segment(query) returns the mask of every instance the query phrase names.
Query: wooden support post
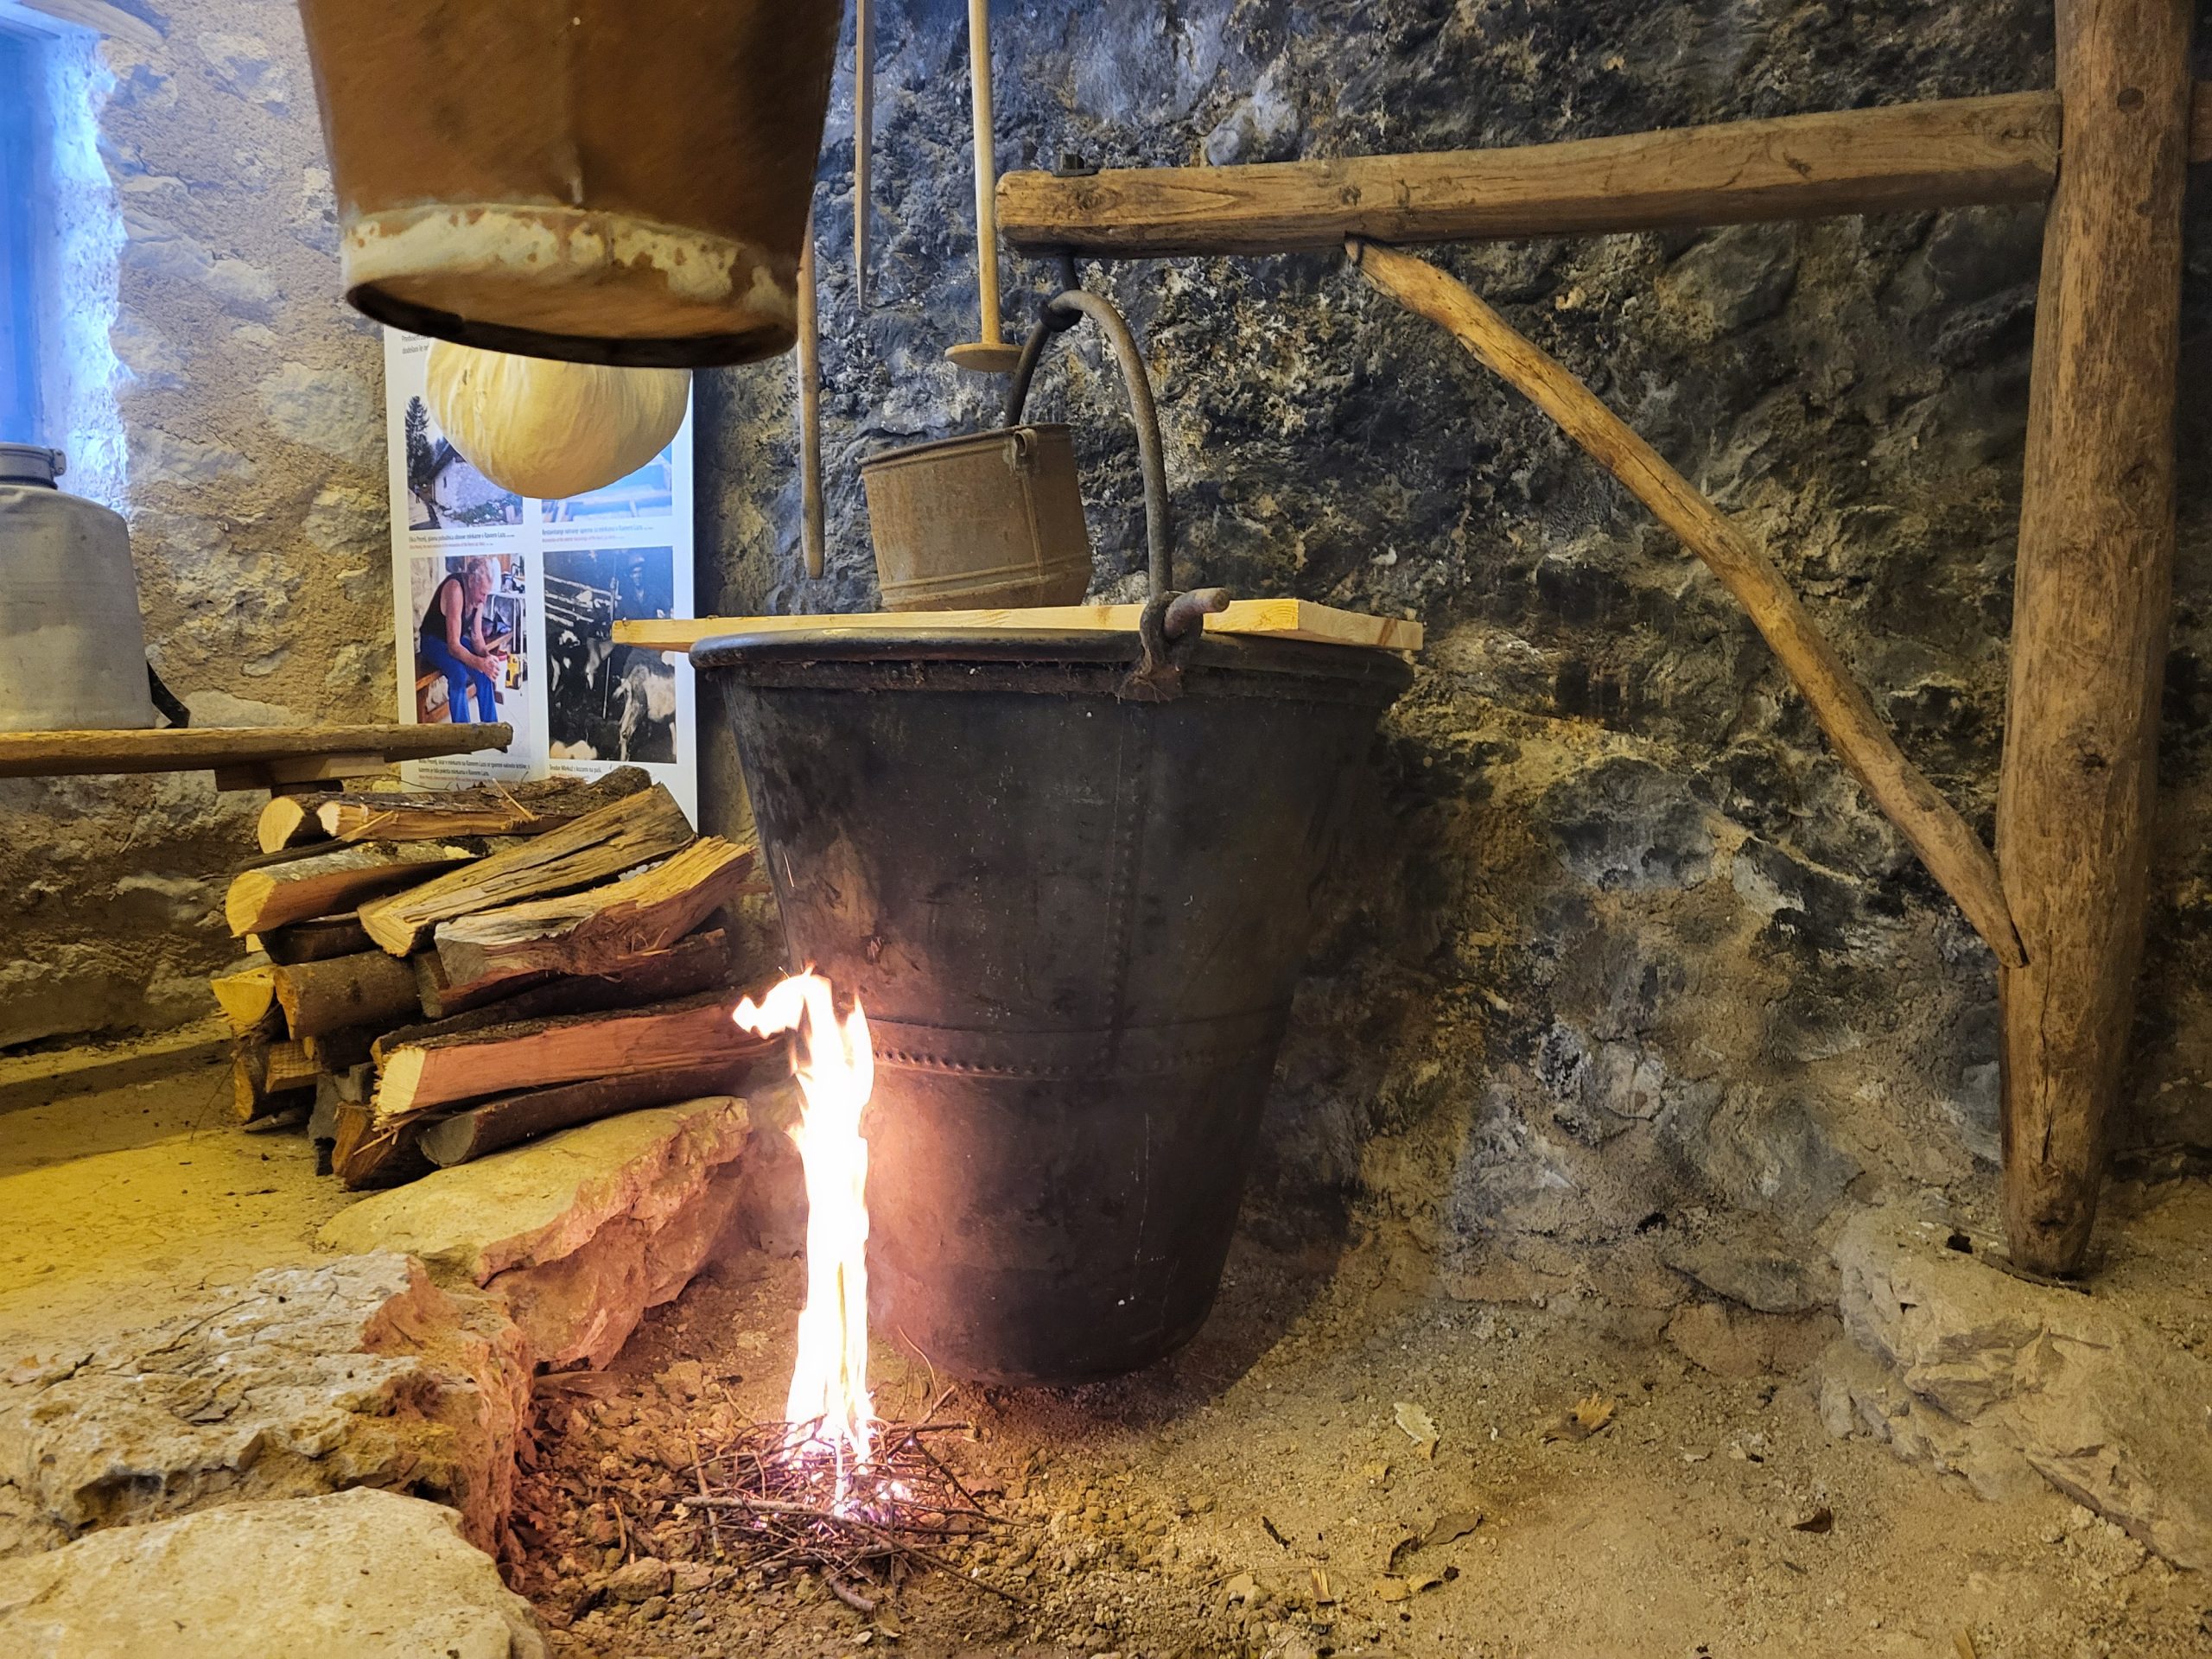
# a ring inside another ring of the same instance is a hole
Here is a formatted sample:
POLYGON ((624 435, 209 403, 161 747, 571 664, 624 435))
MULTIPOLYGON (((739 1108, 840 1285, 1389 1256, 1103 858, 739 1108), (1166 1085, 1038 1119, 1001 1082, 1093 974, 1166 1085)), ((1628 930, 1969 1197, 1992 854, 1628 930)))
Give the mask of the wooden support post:
POLYGON ((2076 1270, 2087 1249, 2104 1169, 2108 1114, 2120 1085, 2139 962, 2155 780, 2155 739, 2168 620, 2174 535, 2174 429, 2182 253, 2182 203, 2191 114, 2190 0, 2057 0, 2058 84, 2065 113, 2063 162, 2044 234, 2024 466, 2006 734, 1999 799, 1998 847, 2006 893, 2030 960, 2002 976, 2004 1198, 2011 1249, 2017 1265, 2047 1274, 2076 1270))
POLYGON ((1532 400, 1637 497, 1707 565, 1745 609, 1812 709, 1835 749, 2003 964, 2024 960, 1993 857, 1973 830, 1901 751, 1848 669, 1764 553, 1571 373, 1516 331, 1469 289, 1433 264, 1397 250, 1354 241, 1349 251, 1370 283, 1447 329, 1484 364, 1532 400))

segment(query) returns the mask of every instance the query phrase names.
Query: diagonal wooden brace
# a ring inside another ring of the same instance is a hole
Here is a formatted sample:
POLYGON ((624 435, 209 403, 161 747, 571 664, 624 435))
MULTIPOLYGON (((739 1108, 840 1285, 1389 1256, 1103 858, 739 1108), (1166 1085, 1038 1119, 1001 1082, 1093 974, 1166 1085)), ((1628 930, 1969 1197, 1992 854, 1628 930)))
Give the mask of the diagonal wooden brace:
POLYGON ((1752 542, 1567 370, 1516 331, 1465 285, 1428 262, 1392 248, 1354 239, 1346 245, 1351 257, 1370 283, 1450 332, 1482 362, 1530 398, 1642 501, 1701 559, 1744 607, 1813 710, 1839 753, 2005 968, 2019 969, 2027 962, 1993 857, 1974 831, 1901 751, 1860 686, 1770 561, 1752 542))

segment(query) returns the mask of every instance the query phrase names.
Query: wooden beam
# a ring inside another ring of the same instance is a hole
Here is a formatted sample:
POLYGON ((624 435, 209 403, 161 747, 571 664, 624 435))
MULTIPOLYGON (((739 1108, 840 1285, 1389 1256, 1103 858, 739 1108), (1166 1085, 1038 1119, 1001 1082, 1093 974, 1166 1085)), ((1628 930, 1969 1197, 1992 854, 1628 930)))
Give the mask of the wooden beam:
MULTIPOLYGON (((1041 632, 1135 632, 1142 606, 1101 604, 1011 609, 618 620, 613 625, 615 643, 664 652, 686 652, 703 639, 737 634, 812 631, 831 633, 868 633, 1041 632)), ((1207 632, 1414 651, 1423 645, 1423 628, 1417 621, 1355 613, 1297 599, 1232 600, 1224 609, 1204 617, 1207 632)))
POLYGON ((1370 284, 1453 334, 1478 359, 1530 398, 1639 499, 1702 560, 1743 606, 1812 709, 1835 749, 2002 963, 2017 965, 2024 959, 1994 861, 1975 833, 1902 752, 1850 671, 1765 554, 1564 367, 1514 330, 1465 285, 1423 259, 1372 244, 1354 244, 1351 254, 1370 284))
POLYGON ((2045 1274, 2076 1270, 2087 1250, 2106 1164, 2107 1118, 2120 1084, 2140 958, 2155 787, 2155 749, 2175 543, 2175 429, 2184 183, 2191 114, 2189 0, 2058 0, 2058 76, 2068 113, 2066 155, 2045 229, 2030 397, 1998 839, 2005 887, 2031 960, 2001 976, 2003 1185, 2009 1244, 2016 1264, 2045 1274))
POLYGON ((287 728, 199 728, 158 729, 0 733, 0 777, 112 774, 221 769, 324 756, 365 757, 377 762, 505 748, 512 741, 512 727, 506 724, 435 725, 359 725, 287 728))
POLYGON ((1037 172, 1009 173, 998 186, 999 225, 1014 248, 1128 257, 1274 253, 1332 247, 1351 235, 1401 243, 1573 235, 2041 200, 2051 189, 2060 138, 2057 95, 2032 92, 1740 122, 1519 147, 1224 167, 1108 169, 1072 178, 1037 172))

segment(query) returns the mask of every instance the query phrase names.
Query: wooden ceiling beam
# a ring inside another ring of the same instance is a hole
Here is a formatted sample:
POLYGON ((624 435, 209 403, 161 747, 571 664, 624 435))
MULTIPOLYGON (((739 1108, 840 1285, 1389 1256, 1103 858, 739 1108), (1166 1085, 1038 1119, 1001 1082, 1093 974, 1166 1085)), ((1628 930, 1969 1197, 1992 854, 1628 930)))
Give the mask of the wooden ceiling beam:
MULTIPOLYGON (((1080 176, 1018 171, 1001 179, 997 199, 999 227, 1015 250, 1112 257, 1161 257, 1278 253, 1337 248, 1349 236, 1407 244, 1592 234, 2045 200, 2054 188, 2060 146, 2060 95, 2042 91, 1819 113, 1510 148, 1220 167, 1107 169, 1080 176)), ((2212 161, 2212 82, 2197 85, 2190 158, 2212 161)))

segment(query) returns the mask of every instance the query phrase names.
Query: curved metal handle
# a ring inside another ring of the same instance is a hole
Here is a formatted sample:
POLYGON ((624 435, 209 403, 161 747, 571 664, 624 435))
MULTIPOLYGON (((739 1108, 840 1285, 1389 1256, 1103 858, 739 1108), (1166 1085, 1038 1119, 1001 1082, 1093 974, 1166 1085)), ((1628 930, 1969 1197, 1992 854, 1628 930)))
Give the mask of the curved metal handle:
POLYGON ((1086 290, 1071 287, 1052 298, 1025 343, 1007 397, 1005 425, 1020 428, 1027 397, 1045 343, 1053 334, 1065 332, 1087 315, 1107 334, 1125 381, 1136 432, 1145 495, 1149 594, 1155 601, 1170 592, 1173 582, 1170 511, 1158 417, 1144 358, 1127 322, 1109 301, 1086 290))

